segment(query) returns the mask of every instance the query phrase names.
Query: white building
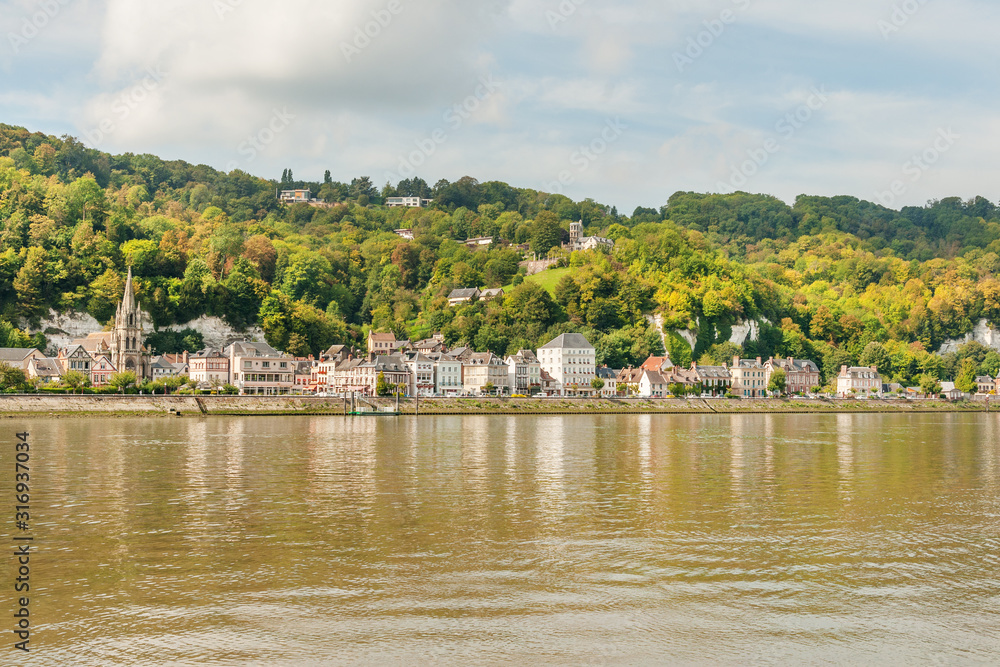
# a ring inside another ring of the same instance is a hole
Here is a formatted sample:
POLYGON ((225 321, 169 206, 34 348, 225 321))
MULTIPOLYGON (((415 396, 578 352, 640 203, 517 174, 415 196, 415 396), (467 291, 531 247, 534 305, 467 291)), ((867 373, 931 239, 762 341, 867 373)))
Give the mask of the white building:
POLYGON ((753 359, 741 359, 737 356, 733 360, 733 364, 730 370, 732 380, 731 387, 732 394, 742 398, 759 398, 767 395, 767 371, 760 357, 753 359))
POLYGON ((619 371, 605 367, 596 368, 596 377, 604 381, 604 385, 600 391, 601 398, 613 398, 617 396, 617 380, 619 371))
POLYGON ((444 353, 432 353, 427 356, 434 360, 435 393, 439 396, 452 397, 462 394, 464 390, 463 379, 463 364, 461 360, 444 353))
POLYGON ((188 360, 190 380, 198 384, 204 384, 210 386, 219 386, 230 382, 230 360, 222 351, 214 348, 207 348, 190 356, 188 360))
POLYGON ((429 199, 423 199, 419 197, 389 197, 386 201, 386 206, 390 208, 400 207, 421 208, 430 206, 433 200, 429 199))
POLYGON ((464 390, 467 394, 476 395, 487 393, 497 393, 501 394, 508 393, 508 366, 498 357, 490 352, 485 353, 472 353, 463 364, 463 382, 464 390), (484 392, 484 387, 489 384, 493 384, 493 392, 484 392))
POLYGON ((529 350, 520 350, 517 355, 509 356, 506 361, 508 368, 508 382, 512 394, 531 395, 532 391, 541 390, 541 366, 535 354, 529 350))
POLYGON ((837 379, 837 397, 870 396, 881 396, 883 381, 876 367, 851 367, 843 366, 837 379))
POLYGON ((589 250, 594 249, 611 250, 614 246, 614 240, 596 236, 588 237, 583 237, 583 223, 580 221, 570 224, 570 236, 569 249, 573 251, 589 250))
POLYGON ((538 350, 538 358, 542 369, 549 373, 561 386, 563 395, 591 395, 595 392, 590 384, 596 376, 596 350, 582 334, 568 333, 561 335, 538 350))
POLYGON ((419 352, 407 356, 406 363, 410 370, 408 396, 416 396, 429 397, 434 395, 436 390, 435 377, 435 364, 433 360, 419 352))
POLYGON ((237 342, 226 348, 224 354, 228 357, 231 376, 230 382, 240 390, 240 394, 251 395, 289 395, 294 387, 294 359, 288 355, 283 355, 265 343, 237 342))
POLYGON ((298 189, 296 190, 289 190, 281 191, 279 199, 282 203, 290 204, 309 203, 314 201, 310 190, 298 189))

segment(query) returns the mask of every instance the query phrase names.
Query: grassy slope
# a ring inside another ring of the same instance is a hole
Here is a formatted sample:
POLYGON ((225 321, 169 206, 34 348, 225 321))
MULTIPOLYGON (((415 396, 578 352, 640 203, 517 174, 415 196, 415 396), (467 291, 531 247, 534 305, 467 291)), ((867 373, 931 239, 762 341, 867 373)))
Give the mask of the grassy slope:
MULTIPOLYGON (((564 276, 569 274, 574 270, 571 268, 561 268, 557 269, 549 269, 542 272, 525 278, 525 282, 532 282, 537 284, 550 293, 550 295, 554 295, 554 290, 559 280, 564 276)), ((513 285, 508 285, 503 288, 505 292, 513 289, 513 285)))

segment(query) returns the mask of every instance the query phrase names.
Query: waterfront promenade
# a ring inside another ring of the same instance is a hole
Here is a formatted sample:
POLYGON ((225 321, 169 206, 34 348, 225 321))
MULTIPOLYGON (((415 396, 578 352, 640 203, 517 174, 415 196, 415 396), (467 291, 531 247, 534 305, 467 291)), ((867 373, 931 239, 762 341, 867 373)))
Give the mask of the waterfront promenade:
MULTIPOLYGON (((575 414, 714 414, 769 413, 842 413, 983 412, 993 408, 983 401, 953 402, 935 400, 801 399, 646 399, 642 398, 612 399, 538 398, 434 398, 417 400, 400 398, 398 404, 401 415, 500 414, 512 415, 575 414)), ((0 415, 9 417, 17 415, 108 416, 154 415, 192 417, 218 415, 344 415, 350 411, 350 400, 336 397, 283 396, 99 395, 28 395, 0 395, 0 415)), ((394 398, 366 399, 369 404, 379 407, 396 407, 394 398)))

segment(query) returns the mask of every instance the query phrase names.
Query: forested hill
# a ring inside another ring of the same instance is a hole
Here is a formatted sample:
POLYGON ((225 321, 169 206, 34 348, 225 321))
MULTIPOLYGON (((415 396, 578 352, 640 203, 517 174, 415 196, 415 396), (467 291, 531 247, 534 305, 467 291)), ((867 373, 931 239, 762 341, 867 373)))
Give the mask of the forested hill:
MULTIPOLYGON (((599 361, 614 366, 637 363, 662 348, 660 333, 645 316, 662 314, 675 362, 722 360, 734 353, 807 357, 821 363, 827 375, 844 363, 878 363, 888 376, 910 383, 925 372, 943 379, 1000 369, 1000 356, 974 346, 942 359, 929 353, 947 339, 966 335, 981 318, 1000 324, 1000 214, 989 200, 946 200, 896 211, 850 197, 800 197, 792 207, 773 197, 752 194, 712 195, 678 192, 659 208, 638 208, 628 216, 592 200, 581 201, 468 177, 429 184, 418 178, 377 188, 366 176, 339 183, 326 174, 315 182, 301 182, 287 169, 280 182, 144 155, 107 155, 68 137, 56 138, 0 124, 0 315, 6 322, 35 321, 49 311, 86 311, 101 321, 110 320, 122 290, 126 266, 132 266, 143 305, 158 327, 216 314, 238 327, 261 324, 270 343, 296 354, 316 353, 333 343, 361 339, 369 326, 415 340, 442 330, 450 343, 501 353, 536 347, 562 332, 584 332, 598 347, 599 361), (584 220, 586 234, 613 238, 614 251, 565 254, 558 248, 573 221, 584 220), (505 299, 449 309, 446 297, 454 287, 509 287, 505 299), (567 267, 525 279, 517 268, 523 253, 511 244, 562 259, 567 267), (275 190, 307 186, 326 206, 283 206, 276 201, 275 190), (740 351, 727 342, 732 326, 747 320, 762 322, 761 336, 740 351), (386 209, 381 202, 396 195, 434 198, 430 209, 386 209), (489 248, 470 250, 461 241, 483 235, 497 239, 489 248), (686 329, 698 332, 694 351, 672 332, 686 329), (412 228, 415 239, 408 242, 392 230, 412 228)), ((9 344, 26 343, 24 334, 0 322, 0 335, 9 344)))

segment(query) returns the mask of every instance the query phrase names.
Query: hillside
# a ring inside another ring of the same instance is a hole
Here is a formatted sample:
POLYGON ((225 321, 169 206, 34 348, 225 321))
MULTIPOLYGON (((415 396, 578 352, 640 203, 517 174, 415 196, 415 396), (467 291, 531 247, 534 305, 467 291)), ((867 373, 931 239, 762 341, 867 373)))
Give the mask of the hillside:
MULTIPOLYGON (((809 357, 820 363, 827 376, 845 363, 877 363, 888 377, 912 384, 924 373, 947 379, 1000 371, 1000 355, 974 345, 944 357, 932 354, 946 340, 968 334, 980 319, 1000 324, 1000 213, 990 201, 948 199, 898 211, 850 197, 799 197, 792 206, 766 195, 676 193, 662 206, 622 215, 604 205, 466 177, 432 186, 417 178, 375 189, 370 179, 297 181, 288 169, 281 182, 145 155, 107 155, 69 137, 58 138, 0 124, 0 339, 0 346, 41 343, 9 323, 22 323, 27 330, 50 310, 87 312, 101 322, 111 319, 127 266, 133 267, 141 302, 157 327, 185 323, 202 316, 219 316, 237 328, 259 324, 271 344, 298 355, 316 353, 333 343, 359 341, 371 326, 414 340, 442 330, 448 342, 503 354, 523 347, 534 348, 562 332, 579 331, 596 343, 600 362, 615 366, 639 363, 649 354, 662 352, 660 333, 646 321, 648 313, 662 315, 675 361, 723 360, 735 354, 809 357), (517 274, 522 252, 501 243, 473 251, 460 242, 484 235, 556 256, 574 220, 583 220, 586 234, 606 236, 617 242, 610 255, 594 251, 564 256, 566 269, 525 279, 517 274), (448 308, 446 296, 454 287, 516 285, 504 300, 448 308), (328 206, 283 206, 275 199, 275 188, 310 187, 328 206), (380 202, 397 195, 433 197, 436 203, 429 209, 386 209, 380 202), (739 347, 729 342, 732 327, 747 320, 762 322, 760 337, 739 347), (696 331, 698 345, 692 350, 675 331, 696 331), (392 231, 412 228, 415 240, 406 241, 392 231)), ((161 353, 198 342, 187 334, 153 338, 161 353)))

